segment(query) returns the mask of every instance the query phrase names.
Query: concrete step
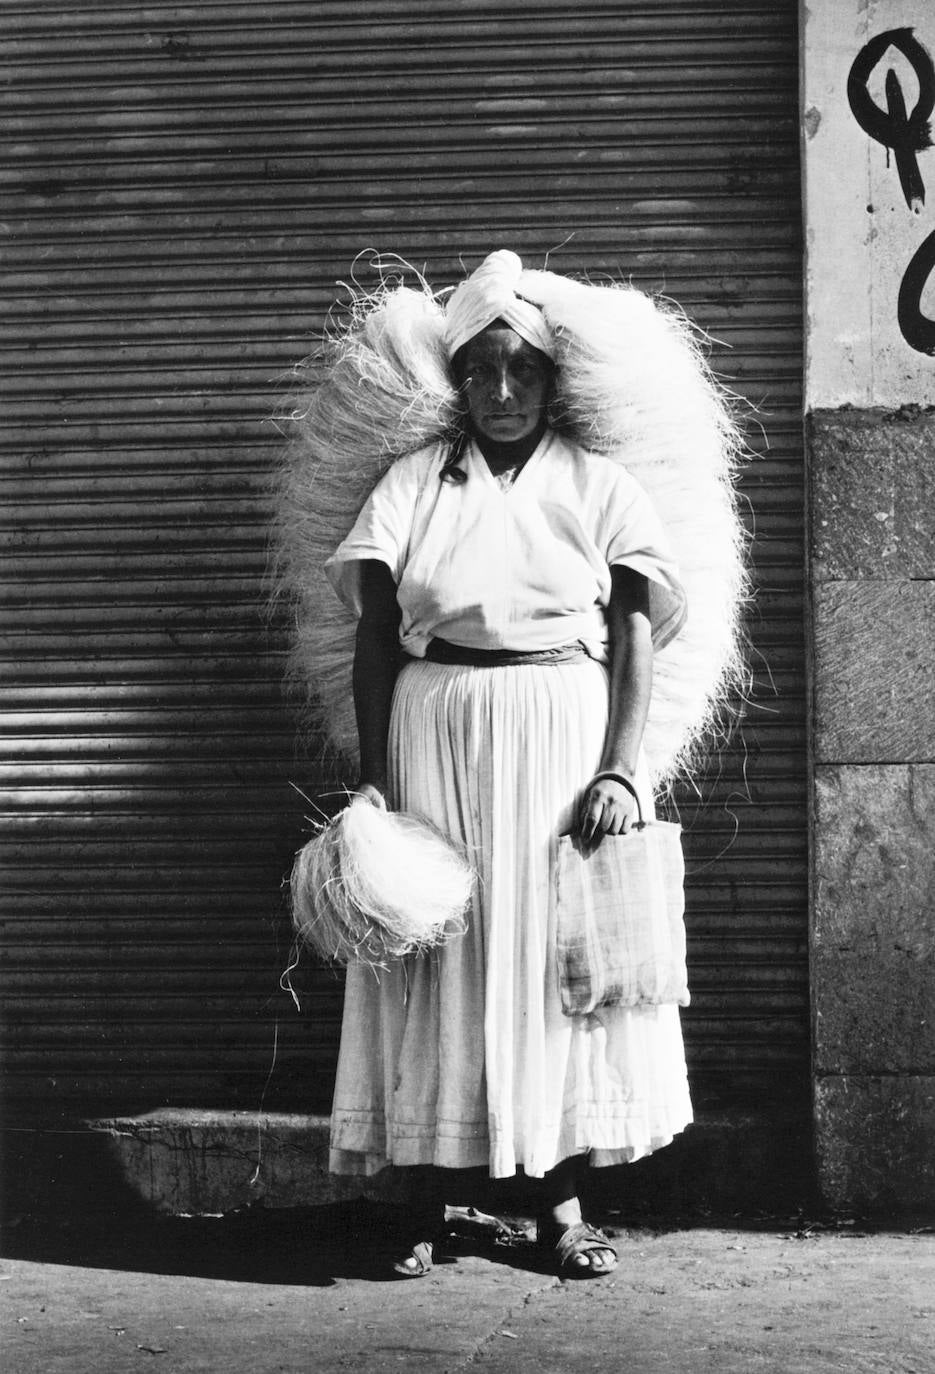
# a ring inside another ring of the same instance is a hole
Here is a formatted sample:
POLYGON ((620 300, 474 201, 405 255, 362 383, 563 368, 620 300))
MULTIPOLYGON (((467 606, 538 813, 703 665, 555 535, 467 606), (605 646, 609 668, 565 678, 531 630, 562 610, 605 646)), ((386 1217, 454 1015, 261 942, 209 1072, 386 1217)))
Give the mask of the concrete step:
MULTIPOLYGON (((405 1202, 412 1186, 411 1171, 387 1169, 369 1179, 337 1177, 328 1173, 328 1117, 236 1111, 164 1109, 137 1115, 88 1120, 65 1130, 34 1123, 5 1130, 7 1209, 31 1212, 55 1202, 67 1209, 80 1194, 88 1205, 110 1210, 117 1196, 167 1215, 219 1215, 250 1207, 276 1208, 321 1206, 363 1196, 379 1202, 405 1202)), ((808 1123, 778 1113, 726 1112, 705 1114, 667 1148, 637 1164, 590 1171, 591 1201, 602 1210, 634 1215, 685 1216, 786 1213, 814 1203, 808 1123)), ((484 1196, 470 1199, 477 1205, 521 1210, 533 1193, 531 1184, 521 1177, 478 1185, 484 1196)))

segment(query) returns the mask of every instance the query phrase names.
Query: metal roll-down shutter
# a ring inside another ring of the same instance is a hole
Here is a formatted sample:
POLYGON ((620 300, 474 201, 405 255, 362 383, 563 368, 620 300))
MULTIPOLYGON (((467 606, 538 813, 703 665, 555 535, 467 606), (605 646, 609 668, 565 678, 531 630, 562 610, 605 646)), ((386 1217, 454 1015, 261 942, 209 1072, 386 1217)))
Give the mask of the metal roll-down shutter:
POLYGON ((177 1105, 256 1107, 277 1045, 267 1107, 327 1108, 336 1052, 342 987, 333 973, 303 967, 301 1017, 277 983, 288 952, 279 885, 302 833, 303 805, 288 782, 313 794, 333 781, 293 747, 295 721, 280 696, 284 627, 264 614, 268 477, 277 451, 275 402, 361 249, 398 253, 444 285, 499 245, 568 272, 619 273, 676 298, 712 334, 715 365, 758 410, 744 490, 754 531, 753 690, 743 729, 680 807, 687 828, 693 1004, 684 1017, 693 1079, 699 1102, 748 1103, 803 1085, 807 1059, 799 208, 794 0, 415 4, 415 0, 377 3, 43 3, 12 0, 4 8, 4 368, 3 932, 6 1096, 18 1109, 57 1114, 177 1105))

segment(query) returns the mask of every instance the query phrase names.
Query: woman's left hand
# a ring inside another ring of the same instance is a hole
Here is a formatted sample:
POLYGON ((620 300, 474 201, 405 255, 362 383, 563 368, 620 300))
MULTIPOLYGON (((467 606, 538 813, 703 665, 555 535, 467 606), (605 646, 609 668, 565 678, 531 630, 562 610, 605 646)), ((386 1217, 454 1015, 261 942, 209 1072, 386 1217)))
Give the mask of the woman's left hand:
POLYGON ((620 783, 608 778, 603 778, 593 783, 583 792, 578 807, 576 833, 582 845, 587 849, 595 849, 605 834, 618 835, 627 833, 636 819, 637 813, 636 801, 630 792, 620 783))

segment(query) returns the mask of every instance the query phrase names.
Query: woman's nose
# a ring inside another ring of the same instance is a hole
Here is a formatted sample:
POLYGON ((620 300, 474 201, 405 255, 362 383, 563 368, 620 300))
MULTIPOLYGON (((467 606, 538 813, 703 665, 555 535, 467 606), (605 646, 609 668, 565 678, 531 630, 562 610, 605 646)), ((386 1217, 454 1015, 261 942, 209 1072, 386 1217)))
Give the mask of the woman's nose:
POLYGON ((504 370, 498 376, 496 380, 495 387, 496 396, 498 401, 502 402, 510 400, 513 394, 511 379, 508 372, 504 370))

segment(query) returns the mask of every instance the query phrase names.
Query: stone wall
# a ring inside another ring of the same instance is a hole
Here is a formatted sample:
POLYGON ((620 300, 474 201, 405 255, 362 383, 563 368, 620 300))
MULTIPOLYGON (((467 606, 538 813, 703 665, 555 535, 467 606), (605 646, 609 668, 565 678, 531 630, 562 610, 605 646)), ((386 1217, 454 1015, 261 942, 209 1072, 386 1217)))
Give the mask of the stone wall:
POLYGON ((813 982, 815 1102, 819 1173, 827 1201, 842 1208, 905 1210, 935 1206, 935 548, 932 539, 935 417, 862 411, 813 413, 810 419, 813 621, 814 882, 811 975, 813 982))
POLYGON ((832 1205, 901 1211, 935 1205, 935 546, 932 539, 935 460, 935 417, 850 410, 812 413, 810 420, 812 534, 813 752, 814 761, 812 982, 817 1143, 822 1190, 832 1205))
POLYGON ((935 210, 927 209, 926 188, 935 194, 935 156, 923 127, 935 106, 935 16, 928 7, 901 0, 832 0, 803 10, 803 132, 806 246, 806 414, 809 463, 813 798, 812 981, 816 1139, 820 1181, 826 1200, 834 1206, 892 1212, 935 1208, 935 520, 935 210))

